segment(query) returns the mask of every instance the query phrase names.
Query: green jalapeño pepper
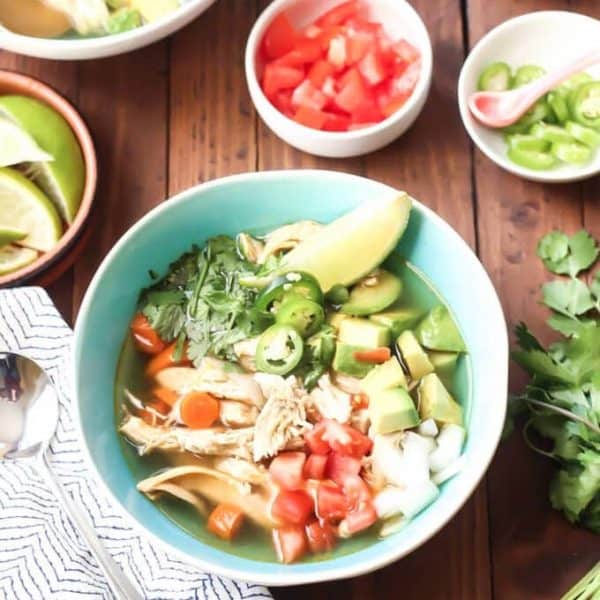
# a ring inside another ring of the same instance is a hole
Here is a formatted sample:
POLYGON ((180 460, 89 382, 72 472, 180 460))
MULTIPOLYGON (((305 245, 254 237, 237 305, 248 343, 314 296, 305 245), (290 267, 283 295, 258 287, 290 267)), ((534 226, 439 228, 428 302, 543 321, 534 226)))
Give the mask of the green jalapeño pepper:
POLYGON ((557 162, 556 158, 551 153, 547 152, 531 150, 526 150, 520 149, 514 146, 510 146, 508 150, 508 156, 511 161, 523 167, 535 170, 545 170, 556 166, 557 162))
POLYGON ((514 79, 514 86, 512 86, 516 88, 521 86, 526 85, 539 78, 543 76, 546 72, 543 68, 536 65, 525 65, 518 68, 515 74, 514 79))
POLYGON ((275 304, 281 303, 286 295, 299 295, 319 304, 323 304, 323 294, 317 280, 309 273, 297 271, 291 271, 275 278, 258 296, 255 303, 256 308, 263 311, 268 311, 273 309, 275 304))
POLYGON ((297 331, 289 325, 275 324, 264 331, 258 341, 255 358, 256 365, 258 370, 264 372, 279 375, 285 375, 291 372, 300 362, 302 358, 304 345, 301 337, 297 331))
POLYGON ((552 145, 552 153, 559 159, 564 162, 577 165, 585 164, 591 159, 592 153, 591 149, 587 146, 574 140, 573 142, 557 142, 552 145))
POLYGON ((600 81, 592 81, 581 85, 572 92, 569 96, 569 103, 573 118, 577 122, 587 127, 600 128, 600 81))
POLYGON ((318 331, 325 318, 324 311, 321 305, 302 296, 296 294, 285 297, 276 314, 276 323, 291 326, 299 332, 303 337, 307 337, 318 331))
POLYGON ((593 149, 600 146, 600 133, 592 129, 571 121, 568 121, 565 126, 568 133, 575 139, 593 149))
POLYGON ((483 91, 503 91, 507 90, 511 87, 512 79, 511 69, 505 62, 498 62, 490 65, 483 70, 478 81, 478 90, 483 91))

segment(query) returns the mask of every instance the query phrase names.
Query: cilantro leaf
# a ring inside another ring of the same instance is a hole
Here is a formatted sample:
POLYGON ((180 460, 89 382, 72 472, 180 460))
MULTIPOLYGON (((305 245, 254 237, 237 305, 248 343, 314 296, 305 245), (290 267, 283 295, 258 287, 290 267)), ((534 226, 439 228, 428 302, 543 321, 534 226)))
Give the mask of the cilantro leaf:
POLYGON ((143 308, 142 312, 148 319, 152 327, 159 335, 162 339, 168 342, 172 341, 180 335, 185 323, 185 313, 183 307, 178 304, 166 304, 160 305, 148 304, 143 308))
POLYGON ((520 347, 524 350, 545 350, 542 346, 532 333, 528 328, 525 323, 521 322, 515 327, 515 333, 520 347))
POLYGON ((537 253, 549 270, 557 274, 568 274, 573 278, 581 271, 587 269, 596 259, 599 251, 596 242, 584 229, 569 237, 561 232, 553 231, 542 238, 538 244, 537 253))
POLYGON ((543 381, 546 380, 570 384, 576 383, 574 377, 558 363, 547 353, 541 350, 530 350, 528 351, 513 351, 510 356, 521 366, 533 376, 543 381))
POLYGON ((591 319, 586 319, 574 320, 573 318, 560 314, 553 314, 547 321, 548 325, 553 329, 566 337, 578 336, 582 334, 583 330, 587 327, 591 327, 595 326, 595 321, 591 319))
POLYGON ((591 292, 587 285, 582 281, 578 279, 571 279, 567 281, 552 281, 547 283, 542 286, 543 300, 547 306, 560 313, 573 318, 583 314, 592 309, 595 305, 591 292))
POLYGON ((598 310, 600 310, 600 269, 594 275, 590 284, 590 289, 596 300, 598 310))

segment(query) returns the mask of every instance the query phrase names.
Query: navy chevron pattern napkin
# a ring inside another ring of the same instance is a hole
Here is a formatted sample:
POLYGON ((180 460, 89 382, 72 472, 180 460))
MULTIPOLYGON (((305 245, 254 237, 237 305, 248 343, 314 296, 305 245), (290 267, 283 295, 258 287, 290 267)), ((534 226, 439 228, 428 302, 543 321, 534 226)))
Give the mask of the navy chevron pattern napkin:
MULTIPOLYGON (((99 567, 60 506, 28 461, 14 462, 0 462, 0 600, 68 600, 99 599, 108 600, 112 597, 99 567)), ((190 565, 172 558, 165 552, 153 546, 130 527, 124 514, 113 506, 102 496, 84 463, 77 436, 71 417, 71 409, 68 400, 62 404, 59 424, 50 448, 50 461, 61 482, 79 505, 84 507, 104 544, 128 576, 134 581, 147 599, 156 600, 271 600, 271 594, 262 586, 236 582, 200 571, 190 565)), ((57 311, 45 291, 40 288, 29 287, 11 290, 0 290, 0 348, 20 352, 34 359, 47 370, 64 397, 70 400, 71 392, 69 361, 72 333, 57 311)))

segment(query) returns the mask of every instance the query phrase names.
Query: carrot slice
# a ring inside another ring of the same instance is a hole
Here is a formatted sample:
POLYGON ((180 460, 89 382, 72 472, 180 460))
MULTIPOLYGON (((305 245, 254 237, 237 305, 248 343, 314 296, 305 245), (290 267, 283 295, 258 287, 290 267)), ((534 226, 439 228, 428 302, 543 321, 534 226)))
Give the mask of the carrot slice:
POLYGON ((187 351, 185 345, 181 359, 175 360, 174 355, 176 347, 176 342, 174 342, 157 354, 147 363, 146 370, 147 375, 151 376, 168 367, 182 365, 190 365, 191 361, 187 357, 187 351))
POLYGON ((152 391, 153 396, 164 403, 172 407, 178 399, 179 395, 177 392, 169 388, 158 386, 160 387, 155 387, 152 391))
POLYGON ((167 417, 171 410, 171 406, 159 399, 156 399, 145 404, 145 408, 139 410, 137 414, 145 422, 150 425, 157 425, 161 420, 156 413, 167 417))
POLYGON ((179 409, 181 421, 187 426, 194 429, 208 428, 219 418, 219 403, 217 399, 210 394, 205 392, 190 392, 183 397, 179 409))
POLYGON ((146 316, 139 312, 134 317, 130 325, 131 332, 136 346, 139 350, 147 354, 156 354, 160 352, 165 348, 166 344, 152 327, 146 316))
POLYGON ((357 361, 363 362, 374 363, 382 363, 390 359, 391 355, 391 350, 387 347, 380 347, 378 348, 356 351, 352 354, 357 361))
POLYGON ((229 541, 233 539, 239 531, 243 524, 244 518, 244 512, 236 506, 231 504, 223 503, 216 506, 209 516, 207 523, 208 530, 222 539, 229 541))

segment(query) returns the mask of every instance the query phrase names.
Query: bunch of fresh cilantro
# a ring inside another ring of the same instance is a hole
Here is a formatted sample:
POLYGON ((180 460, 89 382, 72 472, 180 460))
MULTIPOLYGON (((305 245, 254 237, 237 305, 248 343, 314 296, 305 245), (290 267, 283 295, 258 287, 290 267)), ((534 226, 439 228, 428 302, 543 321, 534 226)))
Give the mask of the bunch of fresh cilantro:
POLYGON ((542 238, 536 251, 550 272, 565 276, 546 283, 542 289, 544 303, 553 311, 548 323, 561 337, 545 349, 522 322, 516 329, 519 348, 512 353, 513 359, 529 372, 531 379, 522 394, 510 397, 509 414, 513 417, 521 411, 527 414, 524 433, 527 443, 535 450, 555 460, 559 467, 550 487, 550 499, 553 507, 563 512, 568 519, 600 534, 600 267, 593 272, 599 252, 597 242, 584 230, 570 237, 555 230, 542 238))
POLYGON ((171 265, 166 276, 142 292, 140 299, 140 308, 152 326, 165 341, 177 341, 177 353, 181 353, 187 344, 187 355, 197 364, 208 353, 230 360, 235 360, 233 346, 236 342, 256 335, 264 330, 273 320, 272 315, 257 310, 254 306, 257 291, 240 285, 240 277, 257 272, 258 267, 247 261, 238 253, 235 240, 226 236, 219 236, 209 240, 203 248, 194 247, 171 265))

